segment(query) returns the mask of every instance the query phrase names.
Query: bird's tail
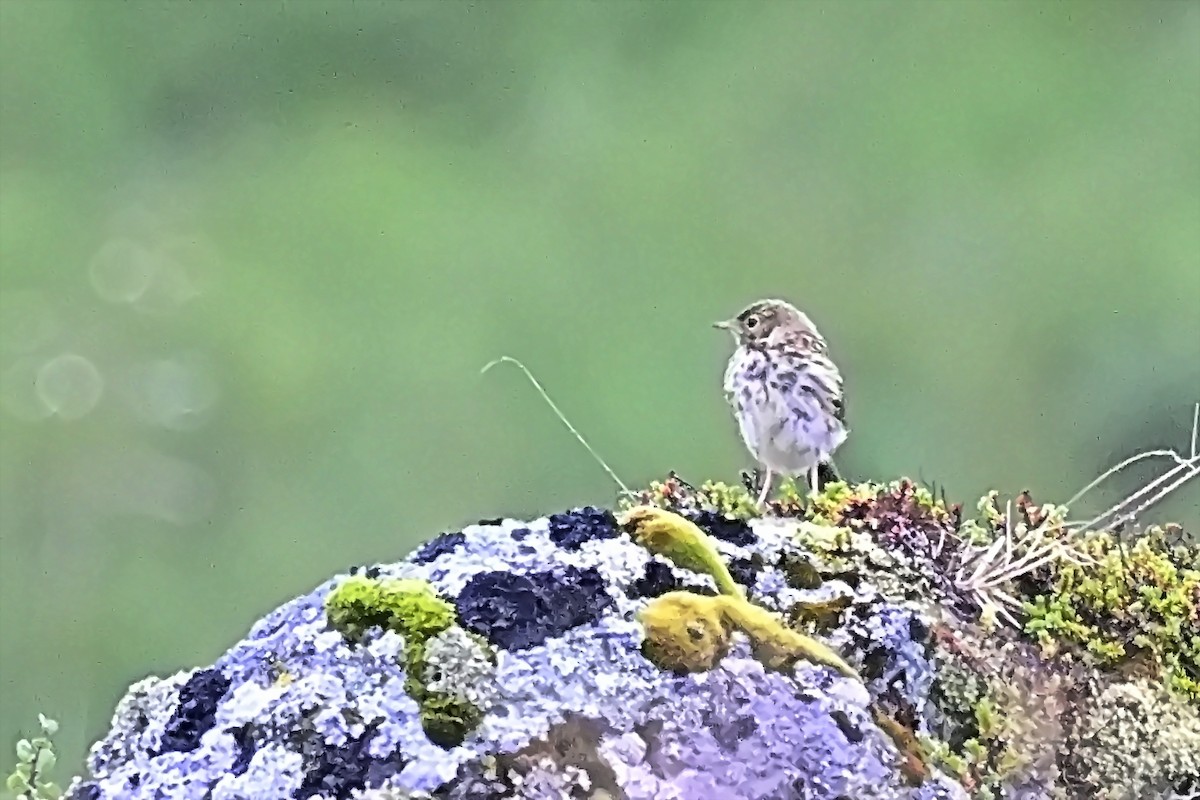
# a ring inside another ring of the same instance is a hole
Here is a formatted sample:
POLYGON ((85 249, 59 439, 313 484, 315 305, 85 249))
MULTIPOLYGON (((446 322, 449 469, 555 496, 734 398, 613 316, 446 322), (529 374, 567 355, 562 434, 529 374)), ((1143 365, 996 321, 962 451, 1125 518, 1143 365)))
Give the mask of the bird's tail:
POLYGON ((831 483, 845 480, 832 460, 827 460, 819 464, 817 468, 817 486, 812 488, 818 492, 831 483))

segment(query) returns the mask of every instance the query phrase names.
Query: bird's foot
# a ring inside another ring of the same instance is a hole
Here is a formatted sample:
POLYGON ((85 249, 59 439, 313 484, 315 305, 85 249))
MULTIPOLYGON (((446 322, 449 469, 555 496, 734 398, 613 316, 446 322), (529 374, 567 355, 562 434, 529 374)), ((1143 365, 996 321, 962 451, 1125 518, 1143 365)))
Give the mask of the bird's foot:
POLYGON ((763 477, 761 492, 757 500, 757 508, 760 513, 767 509, 767 498, 771 488, 772 480, 772 472, 768 469, 763 477))
POLYGON ((771 488, 773 473, 756 467, 753 471, 745 470, 741 472, 741 482, 747 493, 756 498, 756 508, 760 513, 767 511, 769 504, 767 497, 771 488))
POLYGON ((812 496, 820 494, 829 484, 843 481, 843 478, 832 460, 827 460, 819 463, 812 468, 808 478, 812 496))

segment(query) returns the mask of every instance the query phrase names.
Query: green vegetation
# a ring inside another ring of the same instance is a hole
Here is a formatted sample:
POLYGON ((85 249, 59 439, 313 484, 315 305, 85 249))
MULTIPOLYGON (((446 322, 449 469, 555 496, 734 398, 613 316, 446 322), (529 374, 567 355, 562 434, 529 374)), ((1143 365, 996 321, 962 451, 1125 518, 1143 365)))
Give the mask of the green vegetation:
POLYGON ((337 586, 326 598, 326 610, 330 625, 340 631, 348 640, 357 641, 368 629, 379 628, 393 631, 405 637, 407 647, 418 647, 426 640, 454 624, 457 618, 454 606, 438 597, 427 582, 409 579, 383 580, 354 575, 337 586))
POLYGON ((1057 562, 1043 575, 1038 575, 1026 608, 1029 618, 1024 628, 1054 654, 1065 644, 1081 645, 1092 658, 1107 666, 1137 665, 1164 673, 1168 686, 1200 702, 1200 547, 1168 542, 1168 532, 1154 527, 1127 544, 1108 532, 1090 533, 1075 545, 1090 563, 1057 562))
POLYGON ((14 800, 59 800, 62 794, 62 789, 49 778, 54 769, 57 759, 53 738, 59 728, 56 721, 39 714, 39 722, 42 734, 29 740, 24 738, 18 740, 16 747, 17 762, 15 768, 6 780, 6 788, 17 796, 14 800))

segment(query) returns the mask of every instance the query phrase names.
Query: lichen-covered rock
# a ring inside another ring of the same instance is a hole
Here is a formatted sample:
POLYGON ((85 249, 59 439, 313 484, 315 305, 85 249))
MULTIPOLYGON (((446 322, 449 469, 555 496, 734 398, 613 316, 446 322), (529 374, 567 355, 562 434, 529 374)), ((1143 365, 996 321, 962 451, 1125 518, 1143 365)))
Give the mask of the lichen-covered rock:
MULTIPOLYGON (((437 536, 404 560, 338 576, 268 615, 211 667, 135 685, 118 707, 110 733, 92 748, 87 773, 68 789, 76 800, 248 800, 367 799, 824 800, 1166 798, 1195 786, 1200 736, 1193 702, 1151 671, 1135 677, 1107 671, 1111 665, 1046 650, 1046 633, 1000 626, 956 591, 947 544, 988 536, 913 484, 833 486, 813 503, 777 503, 768 519, 752 519, 753 504, 738 490, 712 483, 698 490, 673 478, 639 498, 644 505, 618 513, 589 507, 530 521, 492 520, 437 536)), ((1168 631, 1154 634, 1171 671, 1190 675, 1191 642, 1165 599, 1154 608, 1168 631)), ((1029 600, 1063 584, 1065 571, 1051 565, 1026 577, 1029 600)), ((1157 561, 1161 597, 1184 596, 1157 561)))

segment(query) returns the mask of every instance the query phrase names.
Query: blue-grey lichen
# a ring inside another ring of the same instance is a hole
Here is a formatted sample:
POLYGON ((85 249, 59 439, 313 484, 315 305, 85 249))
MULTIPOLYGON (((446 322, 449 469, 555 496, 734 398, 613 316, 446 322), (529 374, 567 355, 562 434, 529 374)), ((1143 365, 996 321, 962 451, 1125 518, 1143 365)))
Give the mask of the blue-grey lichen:
MULTIPOLYGON (((994 542, 1007 521, 993 508, 974 523, 913 482, 829 486, 814 499, 785 491, 762 518, 741 489, 711 484, 695 489, 673 476, 638 499, 685 516, 684 534, 647 536, 623 513, 588 507, 530 521, 492 520, 439 536, 405 560, 334 578, 264 617, 211 667, 133 687, 70 792, 77 800, 359 798, 363 800, 467 800, 584 797, 635 800, 839 800, 1168 798, 1196 788, 1196 705, 1168 672, 1189 676, 1188 626, 1194 623, 1160 563, 1150 584, 1164 590, 1150 599, 1133 589, 1131 619, 1156 621, 1152 644, 1115 662, 1100 658, 1063 627, 1043 634, 1012 625, 989 626, 975 597, 957 587, 951 567, 959 553, 994 542), (460 722, 439 731, 430 715, 460 722)), ((1057 563, 1004 587, 1020 600, 1066 595, 1091 574, 1070 575, 1057 563)), ((1079 618, 1104 633, 1098 607, 1079 618)))

